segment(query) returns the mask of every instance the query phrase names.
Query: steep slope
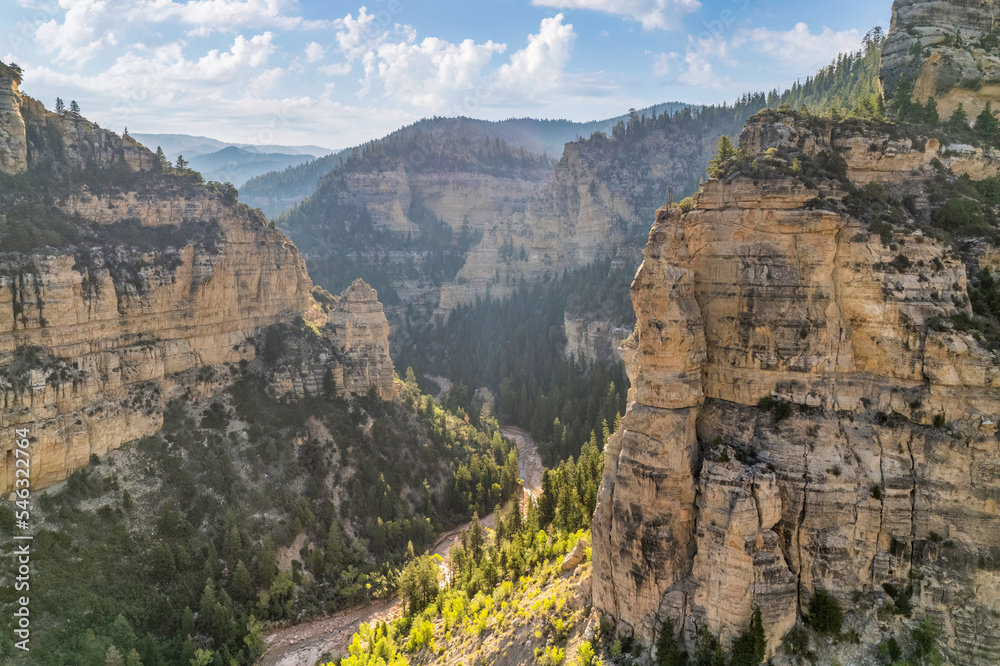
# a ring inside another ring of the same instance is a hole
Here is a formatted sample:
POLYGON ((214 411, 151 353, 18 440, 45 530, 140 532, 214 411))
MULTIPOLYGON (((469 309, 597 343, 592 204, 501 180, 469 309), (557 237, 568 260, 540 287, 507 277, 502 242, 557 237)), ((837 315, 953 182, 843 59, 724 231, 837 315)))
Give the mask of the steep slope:
MULTIPOLYGON (((37 489, 56 483, 90 459, 160 428, 165 402, 179 396, 206 397, 231 381, 215 377, 208 366, 251 359, 256 354, 252 340, 264 327, 303 316, 323 324, 328 310, 353 312, 351 297, 321 307, 312 297, 312 284, 298 250, 256 211, 236 202, 234 192, 214 182, 205 187, 193 173, 161 173, 155 156, 127 135, 120 137, 72 113, 50 114, 38 101, 18 94, 18 79, 10 76, 2 80, 17 104, 4 111, 5 127, 25 127, 24 135, 12 132, 6 142, 10 155, 27 155, 4 163, 7 171, 17 174, 3 177, 0 217, 0 387, 3 423, 31 430, 32 486, 37 489)), ((15 474, 12 440, 3 440, 2 488, 11 488, 15 474)), ((337 386, 342 391, 370 378, 384 391, 391 385, 391 364, 388 372, 370 373, 356 383, 346 377, 337 386)), ((328 363, 354 367, 334 354, 328 363)), ((343 345, 356 345, 332 335, 343 345)), ((383 366, 387 357, 373 360, 383 366)))
POLYGON ((532 280, 593 262, 598 256, 614 256, 619 247, 627 252, 639 247, 646 231, 642 212, 663 204, 672 194, 678 198, 695 190, 701 178, 701 170, 719 134, 727 130, 732 117, 712 118, 707 115, 697 120, 688 113, 675 118, 664 114, 655 118, 636 115, 619 125, 610 138, 604 133, 566 145, 562 158, 546 184, 527 202, 524 211, 501 217, 486 229, 482 240, 471 252, 455 280, 443 286, 437 315, 445 316, 457 305, 470 303, 480 296, 506 297, 521 279, 532 280))
MULTIPOLYGON (((594 521, 594 604, 648 645, 668 618, 690 648, 703 628, 729 645, 749 624, 754 606, 761 609, 770 654, 809 610, 812 598, 824 590, 845 610, 863 645, 874 646, 890 631, 903 636, 908 622, 878 610, 906 589, 914 618, 930 619, 952 664, 993 664, 999 659, 1000 578, 993 563, 999 538, 996 414, 1000 408, 1000 363, 984 337, 997 321, 970 302, 972 276, 995 251, 996 229, 956 222, 947 212, 953 189, 967 182, 946 173, 996 176, 1000 164, 978 152, 959 157, 944 150, 939 139, 918 136, 892 125, 855 121, 840 123, 796 114, 765 112, 750 120, 740 140, 748 156, 732 161, 723 178, 706 183, 690 212, 660 209, 632 289, 639 334, 625 357, 631 383, 628 412, 606 448, 604 477, 594 521), (940 239, 951 234, 960 256, 940 239)), ((824 654, 835 656, 842 648, 824 646, 824 654)))

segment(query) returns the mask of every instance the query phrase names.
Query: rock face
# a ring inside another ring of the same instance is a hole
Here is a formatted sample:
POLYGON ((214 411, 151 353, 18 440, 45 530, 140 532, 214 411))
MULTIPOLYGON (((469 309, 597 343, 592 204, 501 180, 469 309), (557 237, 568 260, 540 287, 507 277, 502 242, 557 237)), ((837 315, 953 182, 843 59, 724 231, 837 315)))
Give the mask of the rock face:
POLYGON ((887 101, 893 101, 900 82, 908 81, 914 84, 912 99, 923 104, 931 98, 936 99, 940 116, 947 119, 961 102, 972 120, 978 115, 988 101, 1000 101, 1000 58, 997 54, 996 36, 1000 25, 1000 6, 993 0, 895 0, 889 36, 883 50, 880 78, 887 101))
MULTIPOLYGON (((128 136, 119 137, 80 118, 47 113, 40 103, 25 97, 21 105, 28 136, 28 174, 57 154, 64 169, 102 167, 125 182, 142 182, 141 190, 124 190, 108 185, 100 197, 82 187, 69 190, 46 213, 56 219, 61 211, 78 224, 81 241, 25 251, 0 248, 0 488, 8 491, 14 484, 13 428, 29 428, 31 435, 31 480, 34 490, 52 485, 97 456, 160 428, 166 401, 179 397, 204 398, 232 383, 235 363, 255 357, 255 337, 268 326, 302 317, 324 324, 325 316, 311 294, 313 286, 297 248, 259 214, 204 187, 154 171, 155 156, 128 136)), ((383 394, 392 383, 392 365, 387 356, 387 327, 374 291, 355 284, 333 312, 329 338, 340 367, 337 384, 352 392, 365 393, 372 384, 383 394)), ((41 225, 5 209, 0 220, 4 225, 41 225)))
POLYGON ((586 362, 615 360, 619 360, 618 351, 620 342, 631 334, 631 329, 619 326, 607 321, 594 321, 588 316, 579 316, 566 312, 564 316, 564 330, 567 341, 565 353, 572 358, 583 358, 586 362))
POLYGON ((507 298, 521 279, 533 280, 592 263, 599 257, 614 255, 617 248, 637 246, 645 236, 646 224, 642 222, 645 212, 667 201, 671 189, 678 193, 689 187, 691 173, 698 173, 718 136, 712 128, 676 123, 612 140, 605 138, 567 143, 562 158, 545 184, 525 204, 523 211, 499 217, 486 230, 480 243, 472 249, 454 281, 442 285, 440 304, 435 314, 444 317, 457 306, 474 302, 477 297, 507 298))
POLYGON ((389 353, 389 325, 376 291, 359 279, 343 292, 327 313, 327 322, 317 339, 310 340, 312 349, 301 349, 290 356, 295 360, 272 369, 267 378, 269 393, 279 399, 300 398, 333 394, 341 396, 365 395, 373 388, 382 399, 389 399, 393 394, 394 370, 389 353))
MULTIPOLYGON (((915 232, 902 236, 896 249, 887 247, 851 215, 815 206, 819 197, 840 202, 846 193, 838 180, 806 182, 789 174, 754 180, 739 175, 706 183, 692 212, 660 209, 631 291, 640 333, 624 356, 632 385, 626 417, 606 447, 605 470, 594 521, 594 604, 648 644, 668 617, 691 644, 702 626, 728 643, 748 627, 754 605, 761 609, 770 652, 803 614, 814 591, 825 589, 845 608, 863 614, 885 596, 881 585, 913 586, 914 617, 928 617, 937 627, 943 652, 956 664, 992 664, 1000 660, 1000 572, 995 564, 1000 538, 998 442, 993 421, 1000 408, 1000 363, 970 335, 932 325, 967 310, 966 268, 946 245, 915 232)), ((842 153, 854 182, 880 181, 903 192, 919 192, 924 181, 911 172, 939 152, 929 140, 920 149, 883 142, 878 126, 854 126, 773 114, 752 118, 741 140, 753 152, 777 145, 815 155, 832 148, 842 153)), ((979 157, 973 169, 990 170, 996 166, 979 157)))
POLYGON ((11 174, 21 173, 27 169, 27 141, 25 124, 20 112, 21 98, 18 88, 21 82, 21 71, 0 62, 0 172, 11 174))

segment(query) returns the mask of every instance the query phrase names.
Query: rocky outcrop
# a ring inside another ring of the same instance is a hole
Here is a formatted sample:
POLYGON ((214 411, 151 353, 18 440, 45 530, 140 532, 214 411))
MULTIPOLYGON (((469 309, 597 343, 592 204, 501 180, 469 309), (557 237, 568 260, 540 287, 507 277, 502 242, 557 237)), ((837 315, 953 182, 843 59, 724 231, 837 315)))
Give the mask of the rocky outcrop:
POLYGON ((375 290, 359 279, 340 295, 335 304, 329 308, 326 325, 299 345, 294 354, 287 354, 267 375, 268 393, 279 399, 299 399, 312 396, 350 396, 367 395, 372 388, 384 400, 393 396, 394 368, 389 353, 389 324, 375 290))
MULTIPOLYGON (((135 253, 124 250, 92 256, 82 263, 72 252, 3 257, 0 281, 0 367, 24 366, 24 379, 9 376, 2 383, 3 407, 0 417, 3 428, 26 427, 31 429, 33 487, 40 488, 59 481, 90 459, 160 428, 165 402, 189 390, 206 395, 217 389, 214 373, 201 373, 202 368, 252 358, 255 349, 246 341, 264 327, 311 310, 311 283, 295 247, 277 231, 266 228, 233 210, 222 209, 214 249, 196 243, 147 253, 135 253), (27 350, 37 349, 46 360, 19 362, 27 350)), ((1 478, 5 488, 11 487, 15 473, 9 439, 1 447, 6 456, 1 478)), ((187 218, 188 223, 209 224, 209 218, 187 218)))
POLYGON ((936 159, 946 168, 958 173, 964 173, 977 180, 998 175, 1000 171, 1000 156, 988 148, 960 147, 944 143, 937 138, 920 136, 910 133, 903 127, 889 123, 853 120, 836 123, 788 114, 777 114, 770 123, 750 122, 743 130, 739 141, 753 154, 760 154, 772 148, 787 148, 813 158, 823 153, 840 155, 845 161, 849 180, 859 185, 874 183, 904 185, 900 174, 925 172, 936 159))
POLYGON ((11 174, 21 173, 27 169, 27 141, 25 124, 20 109, 22 100, 19 88, 21 81, 21 72, 16 68, 0 63, 0 172, 11 174))
POLYGON ((1000 28, 1000 8, 994 0, 895 0, 889 37, 883 49, 880 79, 887 100, 898 105, 896 92, 902 82, 913 83, 912 99, 924 105, 928 99, 935 98, 941 118, 949 118, 959 104, 963 104, 970 119, 974 119, 990 101, 1000 100, 1000 60, 997 56, 997 35, 1000 28))
POLYGON ((43 218, 20 216, 5 201, 0 209, 0 232, 18 240, 19 251, 0 246, 0 430, 0 490, 10 490, 15 480, 12 432, 18 427, 31 431, 31 488, 40 489, 59 482, 90 459, 160 428, 166 403, 173 398, 206 398, 234 382, 237 364, 255 358, 258 334, 275 324, 300 320, 327 328, 330 351, 340 370, 335 379, 345 392, 366 393, 371 385, 388 397, 394 372, 386 351, 388 328, 373 290, 359 284, 350 289, 328 316, 312 296, 313 286, 297 248, 258 213, 185 177, 159 173, 156 156, 127 136, 120 137, 76 116, 49 113, 39 103, 24 97, 21 108, 28 134, 28 175, 57 159, 62 170, 85 169, 102 194, 59 180, 59 174, 39 174, 55 181, 43 218), (9 226, 24 224, 53 244, 23 248, 32 236, 11 234, 9 226))
POLYGON ((385 399, 391 395, 394 373, 392 362, 389 356, 389 325, 376 291, 361 280, 357 280, 342 294, 338 306, 330 312, 328 325, 344 365, 343 380, 338 384, 346 392, 352 394, 364 394, 373 386, 385 399))
POLYGON ((619 345, 631 332, 630 328, 616 325, 610 322, 599 320, 595 321, 584 315, 577 315, 566 312, 564 316, 564 331, 567 341, 565 353, 569 358, 581 358, 588 362, 600 361, 619 360, 618 351, 619 345))
MULTIPOLYGON (((1000 363, 970 335, 934 323, 968 311, 965 265, 944 244, 910 228, 889 247, 841 207, 816 205, 818 201, 842 201, 847 191, 839 180, 806 181, 788 170, 753 179, 738 175, 706 183, 689 213, 660 209, 632 289, 639 334, 624 356, 632 385, 627 414, 606 447, 604 476, 593 528, 595 606, 616 618, 620 630, 650 643, 667 617, 690 643, 703 626, 728 642, 748 627, 754 606, 760 607, 771 652, 806 609, 812 593, 826 589, 845 608, 861 615, 885 598, 882 585, 913 586, 914 617, 929 617, 940 633, 942 649, 954 664, 991 664, 1000 659, 1000 629, 984 620, 1000 610, 1000 574, 993 563, 1000 538, 1000 476, 994 473, 1000 445, 992 422, 1000 407, 1000 363)), ((901 151, 873 138, 881 130, 765 113, 749 122, 743 141, 753 152, 778 144, 800 150, 801 157, 840 147, 854 182, 879 181, 904 193, 920 192, 924 182, 912 170, 937 150, 930 142, 901 151), (892 164, 905 164, 893 179, 892 164)))

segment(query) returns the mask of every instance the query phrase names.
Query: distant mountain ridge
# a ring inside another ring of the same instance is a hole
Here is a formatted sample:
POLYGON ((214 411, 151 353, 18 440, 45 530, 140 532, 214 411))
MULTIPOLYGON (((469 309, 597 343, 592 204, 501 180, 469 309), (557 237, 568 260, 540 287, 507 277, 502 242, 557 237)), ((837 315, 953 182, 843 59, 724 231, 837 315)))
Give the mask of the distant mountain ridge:
MULTIPOLYGON (((423 119, 393 132, 385 137, 362 144, 357 149, 379 142, 419 133, 431 136, 449 136, 472 142, 487 139, 499 139, 509 146, 556 158, 562 154, 565 144, 601 131, 610 132, 616 123, 628 120, 628 113, 614 118, 588 122, 519 118, 500 121, 488 121, 464 117, 450 118, 436 117, 423 119)), ((320 157, 316 160, 249 179, 241 189, 241 199, 252 206, 260 207, 267 215, 273 217, 290 209, 315 192, 320 179, 342 165, 355 147, 320 157)), ((673 114, 694 105, 680 102, 669 102, 634 111, 641 116, 666 113, 673 114)))
POLYGON ((295 146, 239 144, 227 143, 207 137, 176 134, 150 134, 138 133, 132 136, 151 150, 162 148, 168 159, 174 162, 181 154, 188 162, 190 167, 201 173, 208 180, 231 183, 240 188, 250 179, 262 174, 282 170, 315 160, 332 152, 319 146, 295 146))
POLYGON ((302 146, 271 144, 255 144, 223 141, 209 137, 180 134, 158 133, 132 133, 133 138, 153 150, 161 146, 169 158, 174 159, 179 154, 183 154, 186 159, 219 151, 228 147, 236 147, 247 151, 268 154, 306 155, 320 158, 336 151, 316 145, 306 145, 302 146))

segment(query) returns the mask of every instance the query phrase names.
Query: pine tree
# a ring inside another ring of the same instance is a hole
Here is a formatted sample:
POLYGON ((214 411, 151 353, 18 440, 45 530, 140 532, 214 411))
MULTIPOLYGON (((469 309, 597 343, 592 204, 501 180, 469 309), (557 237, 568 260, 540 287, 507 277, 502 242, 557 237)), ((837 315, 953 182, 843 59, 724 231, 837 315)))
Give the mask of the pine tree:
POLYGON ((119 651, 115 646, 110 646, 105 657, 105 666, 125 666, 124 661, 119 651))
POLYGON ((992 110, 990 102, 987 102, 986 106, 977 118, 974 128, 977 134, 979 134, 988 145, 995 146, 1000 142, 1000 123, 997 119, 992 110))
POLYGON ((757 666, 763 662, 766 652, 766 641, 759 607, 755 607, 749 629, 742 633, 733 644, 731 656, 730 666, 757 666))
POLYGON ((158 146, 156 150, 156 155, 158 162, 163 169, 168 168, 170 165, 163 150, 161 146, 158 146))
POLYGON ((79 104, 74 100, 72 100, 69 107, 70 113, 76 116, 80 116, 81 110, 79 104))
POLYGON ((969 120, 963 104, 959 103, 948 122, 948 126, 952 131, 961 132, 967 131, 969 128, 969 120))
POLYGON ((688 654, 680 649, 674 635, 674 628, 672 620, 668 618, 661 627, 660 634, 657 641, 656 660, 657 666, 686 666, 688 661, 688 654))
POLYGON ((710 178, 721 178, 727 174, 727 170, 736 157, 737 153, 731 139, 728 135, 724 135, 719 138, 717 151, 710 162, 708 169, 708 174, 710 178))
POLYGON ((64 114, 66 109, 63 100, 57 96, 55 104, 55 112, 60 115, 64 114))
POLYGON ((934 98, 929 98, 924 109, 924 119, 926 123, 935 126, 939 124, 940 122, 939 116, 937 108, 937 104, 934 98))
POLYGON ((178 155, 176 162, 175 167, 178 171, 184 173, 188 168, 188 162, 184 159, 182 155, 178 155))
POLYGON ((469 549, 474 561, 478 563, 482 559, 483 547, 485 542, 483 530, 479 520, 478 513, 474 513, 472 521, 469 542, 469 549))
POLYGON ((233 594, 237 602, 244 604, 252 600, 254 595, 253 583, 249 572, 242 560, 239 560, 234 570, 232 580, 232 586, 233 594))
POLYGON ((694 666, 713 666, 715 655, 719 647, 718 641, 705 626, 699 632, 694 657, 694 666))

